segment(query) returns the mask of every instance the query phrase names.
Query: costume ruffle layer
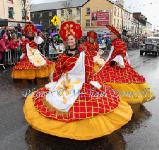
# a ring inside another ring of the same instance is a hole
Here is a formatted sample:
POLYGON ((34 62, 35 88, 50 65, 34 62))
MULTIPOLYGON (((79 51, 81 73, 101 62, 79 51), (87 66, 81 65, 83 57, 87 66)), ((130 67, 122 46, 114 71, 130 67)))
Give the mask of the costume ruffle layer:
POLYGON ((92 85, 88 84, 85 83, 82 88, 78 97, 73 105, 67 113, 63 113, 60 111, 59 111, 56 109, 46 101, 46 94, 48 93, 46 88, 42 88, 35 92, 33 97, 34 103, 35 106, 40 113, 44 116, 49 118, 66 122, 68 122, 85 119, 91 118, 99 114, 107 113, 111 112, 116 108, 118 107, 120 100, 118 94, 108 86, 104 86, 99 90, 93 87, 92 85))
POLYGON ((154 99, 155 97, 153 93, 147 83, 137 83, 139 84, 131 83, 105 83, 105 84, 110 86, 119 93, 119 95, 121 99, 122 100, 128 102, 130 104, 135 104, 147 102, 154 99))
POLYGON ((54 63, 50 63, 52 64, 47 64, 49 65, 45 66, 38 68, 34 69, 36 68, 32 69, 16 69, 14 68, 12 72, 12 78, 15 79, 29 79, 42 78, 49 77, 49 75, 53 72, 54 68, 54 63))
POLYGON ((55 120, 51 119, 49 119, 41 115, 34 106, 32 96, 28 96, 25 102, 24 108, 23 108, 26 120, 33 128, 41 132, 55 136, 72 139, 79 140, 89 140, 111 134, 111 133, 120 128, 124 125, 127 124, 130 119, 131 119, 132 113, 131 107, 125 102, 121 101, 118 107, 112 112, 105 114, 101 114, 89 119, 81 120, 68 123, 55 120))
MULTIPOLYGON (((129 62, 125 61, 125 68, 121 68, 118 66, 110 67, 110 66, 109 62, 106 63, 104 67, 100 69, 100 71, 94 75, 94 80, 96 80, 102 82, 119 83, 145 83, 145 78, 137 73, 128 63, 129 62)), ((95 71, 99 70, 99 69, 100 68, 96 67, 95 71)))

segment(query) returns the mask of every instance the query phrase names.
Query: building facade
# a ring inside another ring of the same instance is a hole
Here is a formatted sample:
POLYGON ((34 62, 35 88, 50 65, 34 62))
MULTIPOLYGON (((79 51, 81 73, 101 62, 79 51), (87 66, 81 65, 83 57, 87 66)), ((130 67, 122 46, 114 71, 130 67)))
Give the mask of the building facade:
POLYGON ((31 20, 35 23, 41 23, 45 26, 49 26, 51 18, 55 15, 57 15, 60 20, 60 22, 59 26, 60 26, 62 22, 70 20, 74 21, 80 24, 81 24, 83 30, 88 30, 92 29, 95 30, 102 29, 100 30, 106 29, 105 26, 107 24, 113 25, 115 27, 121 32, 124 30, 127 30, 129 34, 141 34, 147 32, 145 26, 146 17, 141 14, 141 13, 137 14, 129 12, 129 11, 124 8, 124 0, 118 0, 115 2, 108 0, 74 0, 72 1, 68 0, 66 1, 62 1, 49 3, 39 4, 34 5, 31 10, 31 20), (98 20, 99 17, 102 20, 98 20), (108 17, 104 17, 104 15, 106 16, 108 17))
MULTIPOLYGON (((11 25, 15 23, 13 22, 20 22, 25 20, 24 16, 22 3, 21 0, 0 0, 0 19, 8 19, 8 21, 14 21, 11 23, 12 22, 8 23, 11 25)), ((26 0, 27 14, 28 18, 27 19, 31 18, 30 17, 30 13, 29 4, 28 0, 26 0)))

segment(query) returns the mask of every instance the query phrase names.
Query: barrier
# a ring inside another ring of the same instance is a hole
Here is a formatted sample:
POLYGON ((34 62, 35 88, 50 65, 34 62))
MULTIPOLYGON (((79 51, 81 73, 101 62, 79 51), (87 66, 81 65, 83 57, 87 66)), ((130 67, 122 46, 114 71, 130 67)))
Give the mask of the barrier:
POLYGON ((58 55, 61 54, 65 51, 64 46, 63 44, 58 44, 60 45, 55 45, 56 49, 54 49, 50 44, 49 47, 49 59, 52 60, 57 60, 58 55))
POLYGON ((20 59, 20 55, 21 51, 20 47, 15 50, 8 50, 8 51, 4 53, 4 59, 3 66, 15 65, 20 59))

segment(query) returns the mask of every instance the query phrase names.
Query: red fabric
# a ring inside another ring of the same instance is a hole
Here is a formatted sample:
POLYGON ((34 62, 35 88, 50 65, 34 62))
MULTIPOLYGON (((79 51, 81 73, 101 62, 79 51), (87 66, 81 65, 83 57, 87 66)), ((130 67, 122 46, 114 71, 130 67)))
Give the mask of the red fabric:
POLYGON ((99 51, 99 47, 98 43, 93 43, 93 44, 87 41, 88 42, 84 42, 83 44, 86 48, 87 52, 88 50, 91 56, 92 54, 92 57, 96 56, 98 51, 99 51))
POLYGON ((3 53, 7 50, 8 50, 9 46, 9 42, 4 39, 1 39, 0 42, 0 61, 3 57, 3 53))
MULTIPOLYGON (((27 56, 26 45, 28 43, 29 43, 29 46, 35 49, 37 49, 37 44, 33 41, 28 42, 28 41, 27 38, 24 42, 23 40, 22 47, 22 52, 26 55, 15 65, 17 66, 14 66, 13 70, 25 70, 32 69, 36 69, 38 68, 34 66, 29 60, 27 56)), ((52 62, 48 60, 45 58, 43 58, 47 61, 47 65, 48 65, 52 64, 52 62)))
POLYGON ((29 23, 27 24, 25 25, 27 26, 25 26, 23 31, 25 35, 30 35, 34 36, 36 34, 34 33, 38 31, 37 30, 35 26, 33 24, 29 23))
MULTIPOLYGON (((46 103, 45 97, 48 92, 48 90, 44 88, 40 89, 34 93, 33 99, 34 101, 34 105, 37 109, 42 115, 51 119, 59 120, 61 121, 68 122, 89 118, 91 118, 99 114, 106 113, 108 113, 114 110, 119 104, 119 97, 117 93, 111 88, 109 86, 103 85, 101 89, 99 90, 95 88, 91 85, 89 83, 90 79, 92 78, 93 64, 91 61, 89 53, 86 52, 85 62, 86 78, 86 82, 83 86, 80 92, 80 94, 68 113, 62 113, 54 109, 50 109, 46 103)), ((74 66, 78 58, 78 56, 74 57, 69 57, 64 54, 62 54, 59 58, 59 59, 55 66, 55 71, 53 77, 54 81, 56 81, 60 78, 62 74, 67 72, 71 70, 74 66)))
POLYGON ((30 42, 29 41, 28 39, 25 39, 21 41, 22 43, 21 44, 22 48, 22 52, 26 54, 26 44, 30 42))
POLYGON ((127 46, 125 42, 124 42, 120 39, 116 38, 118 39, 115 39, 112 43, 113 48, 114 46, 114 51, 113 52, 110 60, 114 59, 117 55, 122 55, 123 57, 123 59, 126 55, 127 50, 127 46))
POLYGON ((126 56, 126 46, 124 42, 120 39, 116 39, 116 40, 112 42, 112 46, 114 46, 114 50, 110 59, 105 65, 93 78, 93 80, 97 80, 103 83, 103 82, 116 83, 143 83, 145 82, 145 78, 144 77, 139 75, 130 65, 124 57, 126 56), (110 67, 110 62, 113 61, 111 60, 117 56, 118 55, 122 55, 124 59, 125 67, 126 68, 121 68, 118 66, 110 67))
POLYGON ((82 36, 82 30, 80 25, 75 23, 76 22, 70 21, 66 21, 68 22, 64 22, 61 26, 59 33, 59 34, 63 40, 64 41, 66 41, 68 36, 71 35, 72 35, 77 39, 75 40, 79 40, 82 36))
POLYGON ((89 31, 88 33, 87 31, 87 37, 92 38, 95 40, 97 40, 97 33, 93 31, 89 31))
POLYGON ((14 40, 11 40, 9 43, 9 48, 12 50, 16 50, 18 48, 19 44, 20 43, 14 40))
POLYGON ((116 35, 120 35, 119 31, 114 27, 109 25, 106 25, 106 26, 110 31, 116 35))
MULTIPOLYGON (((70 57, 65 54, 61 54, 60 56, 59 54, 58 60, 55 65, 55 70, 53 76, 53 81, 58 81, 62 74, 67 72, 71 70, 74 66, 76 62, 76 61, 78 58, 78 56, 72 57, 70 57)), ((86 70, 86 82, 88 82, 92 79, 93 75, 93 61, 91 56, 88 51, 87 53, 86 51, 85 68, 86 66, 85 72, 86 70)))

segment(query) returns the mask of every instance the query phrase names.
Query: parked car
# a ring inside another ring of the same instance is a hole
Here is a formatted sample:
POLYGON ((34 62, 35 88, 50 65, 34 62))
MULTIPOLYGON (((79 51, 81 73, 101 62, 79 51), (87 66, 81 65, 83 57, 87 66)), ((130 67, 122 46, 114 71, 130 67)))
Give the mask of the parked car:
POLYGON ((145 43, 141 45, 140 52, 141 57, 144 53, 146 55, 149 54, 153 54, 155 56, 159 56, 159 37, 148 37, 145 41, 145 43))

